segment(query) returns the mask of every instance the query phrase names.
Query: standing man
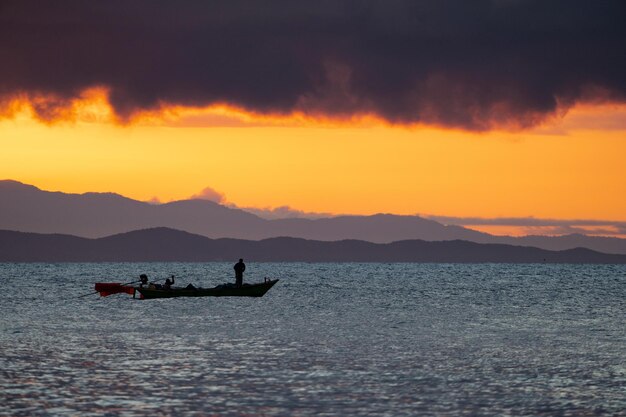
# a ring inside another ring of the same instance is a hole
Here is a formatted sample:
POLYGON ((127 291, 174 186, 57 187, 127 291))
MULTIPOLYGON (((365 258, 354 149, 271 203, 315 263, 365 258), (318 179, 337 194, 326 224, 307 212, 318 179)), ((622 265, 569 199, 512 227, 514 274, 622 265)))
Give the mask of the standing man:
POLYGON ((245 270, 245 265, 243 261, 243 259, 239 259, 238 263, 234 265, 234 267, 236 278, 236 287, 238 288, 242 287, 243 281, 243 273, 245 270))

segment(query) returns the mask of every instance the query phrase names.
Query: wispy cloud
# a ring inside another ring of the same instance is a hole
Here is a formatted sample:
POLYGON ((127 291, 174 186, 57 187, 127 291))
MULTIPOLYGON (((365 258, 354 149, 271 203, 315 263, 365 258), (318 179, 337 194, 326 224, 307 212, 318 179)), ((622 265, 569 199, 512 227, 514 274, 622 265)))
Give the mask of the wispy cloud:
POLYGON ((455 225, 467 227, 477 227, 487 231, 489 227, 517 228, 523 234, 530 235, 534 234, 543 235, 561 235, 577 233, 589 235, 608 236, 622 236, 626 235, 626 222, 620 221, 589 219, 546 219, 531 217, 504 217, 492 218, 470 217, 455 217, 431 215, 423 215, 421 216, 447 225, 455 225))
MULTIPOLYGON (((493 218, 479 217, 463 217, 443 216, 427 214, 418 214, 418 216, 446 225, 453 225, 471 228, 493 234, 538 235, 553 235, 582 234, 592 236, 607 236, 626 237, 626 222, 620 221, 589 219, 559 219, 528 217, 497 217, 493 218)), ((231 208, 243 210, 269 220, 296 218, 306 218, 313 219, 338 216, 338 214, 303 211, 286 205, 275 207, 247 207, 228 201, 225 194, 209 186, 188 198, 208 200, 231 208)), ((148 202, 155 204, 160 204, 156 197, 148 202)))
POLYGON ((214 189, 214 188, 207 186, 200 192, 189 197, 189 199, 199 199, 212 201, 227 207, 246 211, 262 218, 271 220, 276 219, 301 218, 308 218, 312 219, 326 217, 332 217, 333 215, 329 213, 322 213, 308 212, 292 208, 286 205, 277 207, 244 207, 228 201, 225 194, 214 189))
POLYGON ((158 197, 155 196, 150 199, 146 201, 148 203, 154 205, 158 205, 162 204, 162 203, 158 197))
POLYGON ((273 219, 304 218, 314 219, 319 218, 332 217, 335 215, 328 213, 307 212, 292 208, 288 206, 281 206, 274 208, 265 208, 243 207, 236 207, 257 215, 263 218, 272 220, 273 219))
POLYGON ((212 201, 216 203, 225 203, 226 201, 225 194, 221 193, 210 187, 205 187, 202 191, 189 197, 189 199, 199 199, 212 201))

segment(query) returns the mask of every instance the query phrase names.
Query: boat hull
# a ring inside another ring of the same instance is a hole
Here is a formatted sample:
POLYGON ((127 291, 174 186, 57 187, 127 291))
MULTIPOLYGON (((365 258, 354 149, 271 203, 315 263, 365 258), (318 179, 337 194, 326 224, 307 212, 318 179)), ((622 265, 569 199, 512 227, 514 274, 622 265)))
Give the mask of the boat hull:
POLYGON ((231 287, 199 288, 193 289, 179 288, 175 288, 167 290, 163 289, 135 288, 140 294, 142 299, 168 298, 183 297, 205 297, 209 296, 214 297, 230 296, 245 297, 262 297, 279 279, 269 280, 262 283, 252 284, 245 284, 241 288, 231 287))

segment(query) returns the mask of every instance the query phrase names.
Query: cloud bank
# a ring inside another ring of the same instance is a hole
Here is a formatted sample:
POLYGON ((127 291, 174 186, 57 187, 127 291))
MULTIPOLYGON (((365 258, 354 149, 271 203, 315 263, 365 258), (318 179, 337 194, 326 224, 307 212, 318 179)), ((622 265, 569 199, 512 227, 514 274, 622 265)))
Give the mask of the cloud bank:
MULTIPOLYGON (((228 201, 224 193, 222 193, 209 186, 207 186, 200 192, 189 197, 190 200, 197 199, 206 200, 214 202, 230 208, 242 210, 256 215, 262 218, 270 220, 279 219, 304 218, 314 219, 334 216, 329 213, 322 213, 308 212, 292 208, 288 206, 270 207, 243 207, 228 201)), ((154 201, 148 201, 159 204, 158 200, 154 201)))
POLYGON ((167 105, 200 106, 227 104, 255 113, 286 115, 296 112, 314 116, 346 118, 363 114, 376 115, 394 124, 421 123, 474 130, 498 127, 521 128, 531 126, 580 102, 611 101, 624 102, 626 95, 626 3, 620 0, 596 2, 585 0, 536 0, 350 1, 326 0, 307 2, 234 0, 168 2, 164 1, 0 0, 0 108, 16 98, 32 100, 38 117, 52 119, 86 88, 105 88, 116 115, 123 120, 144 110, 157 110, 167 105))
POLYGON ((626 222, 620 221, 603 220, 581 219, 546 219, 530 217, 498 218, 456 217, 429 215, 423 215, 423 217, 448 225, 454 225, 467 227, 478 226, 502 226, 518 228, 527 234, 546 235, 557 235, 578 234, 606 236, 626 236, 626 222))
POLYGON ((243 207, 239 207, 235 205, 231 206, 246 211, 268 220, 301 218, 312 219, 327 218, 339 216, 329 213, 308 212, 292 208, 289 206, 283 206, 272 208, 243 207))

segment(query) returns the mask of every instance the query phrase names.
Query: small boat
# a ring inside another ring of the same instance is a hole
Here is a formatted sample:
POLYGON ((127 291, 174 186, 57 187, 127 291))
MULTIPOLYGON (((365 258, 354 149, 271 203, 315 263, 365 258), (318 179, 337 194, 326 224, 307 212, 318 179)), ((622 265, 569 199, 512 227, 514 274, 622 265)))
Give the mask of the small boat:
POLYGON ((165 298, 180 297, 202 297, 209 296, 218 297, 222 296, 261 297, 279 280, 266 279, 265 282, 252 284, 244 284, 240 287, 230 284, 222 285, 212 288, 182 288, 160 289, 145 287, 136 289, 140 294, 141 299, 165 298))
POLYGON ((237 287, 233 284, 225 284, 219 285, 213 288, 176 288, 174 287, 169 289, 155 288, 151 286, 145 287, 129 286, 117 283, 97 283, 95 289, 102 296, 106 296, 119 293, 127 293, 133 295, 134 298, 138 292, 140 299, 168 298, 179 297, 202 297, 211 296, 215 297, 226 296, 253 297, 262 297, 279 279, 271 279, 265 278, 265 282, 250 284, 245 283, 242 287, 237 287))

